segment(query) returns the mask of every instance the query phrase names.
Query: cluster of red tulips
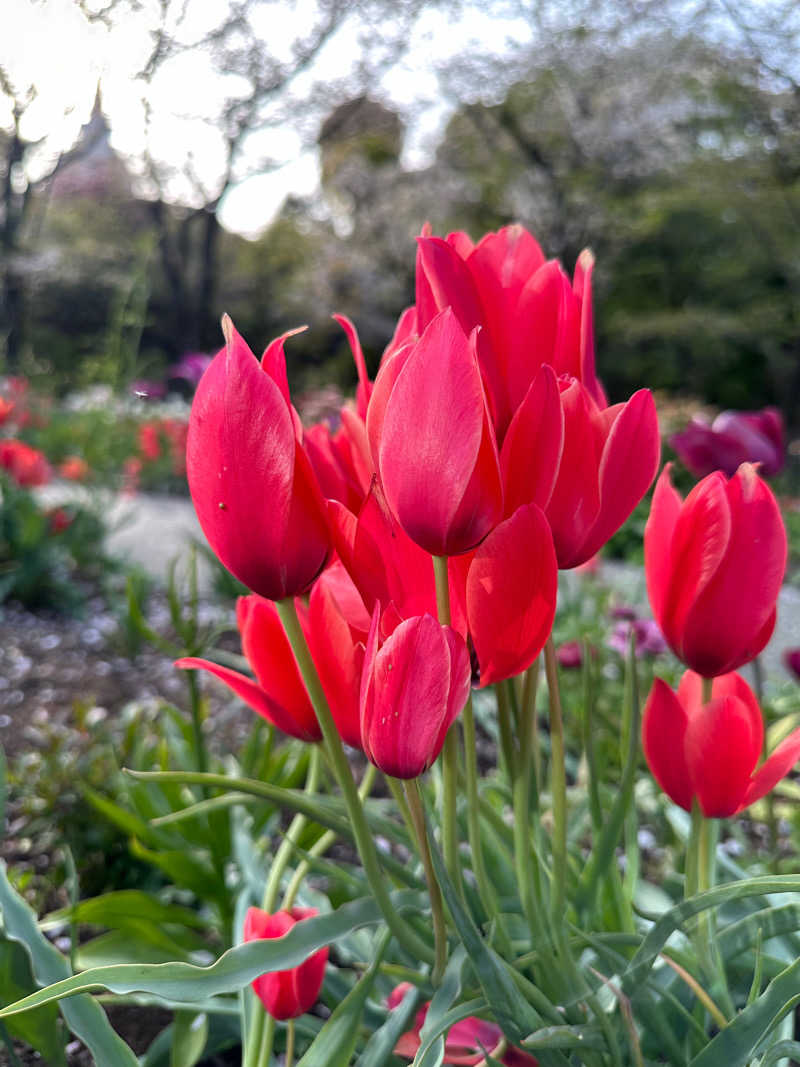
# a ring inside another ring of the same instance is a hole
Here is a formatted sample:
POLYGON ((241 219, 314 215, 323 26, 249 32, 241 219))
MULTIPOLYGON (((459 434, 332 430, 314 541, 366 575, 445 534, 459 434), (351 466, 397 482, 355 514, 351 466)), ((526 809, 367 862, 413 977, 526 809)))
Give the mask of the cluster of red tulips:
MULTIPOLYGON (((475 758, 470 688, 505 682, 531 669, 543 649, 551 659, 558 571, 586 564, 624 523, 658 474, 660 443, 655 405, 648 389, 610 406, 595 371, 592 313, 592 255, 582 252, 572 280, 523 227, 510 226, 473 244, 463 232, 440 238, 425 230, 417 243, 415 304, 402 315, 373 382, 369 380, 355 329, 342 317, 360 376, 355 404, 343 408, 339 422, 304 428, 290 398, 283 335, 257 359, 226 317, 224 347, 204 374, 196 393, 188 431, 187 468, 190 490, 204 532, 219 560, 253 592, 238 603, 239 629, 254 678, 207 661, 186 658, 178 666, 208 669, 265 718, 294 738, 328 745, 346 799, 353 796, 340 741, 355 747, 392 779, 416 780, 443 754, 447 797, 447 750, 463 712, 467 766, 475 758)), ((786 537, 776 501, 754 466, 744 462, 730 479, 712 472, 682 502, 665 468, 657 484, 645 540, 647 584, 653 613, 671 649, 689 668, 676 693, 657 679, 643 715, 643 746, 655 778, 676 804, 714 818, 732 815, 767 793, 800 756, 800 730, 789 736, 759 768, 764 728, 758 702, 737 669, 758 655, 770 638, 786 559, 786 537)), ((326 955, 320 952, 298 970, 263 977, 255 986, 268 1011, 279 1019, 308 1010, 320 988, 326 955)), ((304 915, 296 910, 270 916, 252 911, 244 936, 275 937, 304 915)), ((501 1063, 534 1062, 513 1049, 501 1063)), ((501 1033, 481 1037, 488 1051, 500 1045, 501 1033)), ((444 1062, 483 1063, 478 1055, 444 1062)), ((413 1033, 401 1048, 414 1055, 413 1033)))

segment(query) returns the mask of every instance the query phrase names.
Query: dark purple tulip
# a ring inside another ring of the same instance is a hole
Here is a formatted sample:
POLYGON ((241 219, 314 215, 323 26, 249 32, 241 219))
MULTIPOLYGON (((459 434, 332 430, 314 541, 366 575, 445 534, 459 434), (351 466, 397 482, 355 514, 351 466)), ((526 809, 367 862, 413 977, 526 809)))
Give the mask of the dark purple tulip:
POLYGON ((608 646, 623 656, 628 654, 631 632, 635 635, 634 646, 636 659, 646 656, 655 656, 665 652, 667 647, 666 642, 657 623, 651 619, 622 620, 616 624, 607 642, 608 646))
POLYGON ((788 670, 794 675, 796 680, 800 683, 800 647, 792 649, 788 649, 784 651, 783 656, 784 663, 788 670))
POLYGON ((785 458, 785 442, 783 422, 780 413, 774 408, 766 408, 758 412, 723 412, 710 424, 696 415, 684 430, 671 436, 669 442, 686 466, 696 477, 701 478, 716 470, 722 470, 728 478, 733 476, 742 462, 761 463, 760 473, 764 476, 776 475, 783 467, 785 458))
POLYGON ((184 354, 179 361, 168 369, 167 377, 171 379, 183 379, 193 387, 197 386, 203 374, 213 360, 213 355, 197 352, 184 354))

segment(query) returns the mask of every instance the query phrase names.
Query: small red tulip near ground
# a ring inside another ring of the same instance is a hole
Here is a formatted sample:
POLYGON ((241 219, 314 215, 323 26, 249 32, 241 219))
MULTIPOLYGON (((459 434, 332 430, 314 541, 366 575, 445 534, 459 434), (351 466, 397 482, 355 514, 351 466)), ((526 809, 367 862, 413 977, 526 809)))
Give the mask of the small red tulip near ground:
POLYGON ((6 471, 14 482, 19 486, 25 488, 33 488, 46 484, 51 478, 51 468, 43 453, 24 442, 16 439, 5 439, 0 441, 0 470, 6 471))
POLYGON ((670 647, 685 664, 707 678, 725 674, 752 660, 765 647, 773 632, 776 616, 776 603, 786 567, 787 541, 781 514, 773 494, 751 464, 743 464, 729 481, 718 471, 699 482, 683 502, 671 484, 669 463, 658 480, 644 537, 647 589, 653 613, 670 647))
MULTIPOLYGON (((450 1027, 446 1034, 443 1063, 465 1067, 478 1067, 486 1062, 485 1055, 500 1057, 495 1061, 506 1067, 537 1067, 538 1062, 532 1055, 514 1047, 507 1047, 500 1026, 474 1016, 469 1016, 450 1027)), ((420 1032, 427 1016, 430 1002, 426 1002, 416 1013, 413 1028, 401 1036, 394 1050, 395 1055, 410 1059, 415 1057, 421 1045, 420 1032)), ((395 988, 387 999, 387 1005, 391 1011, 397 1008, 411 987, 409 983, 402 983, 395 988)))
POLYGON ((77 481, 81 481, 86 478, 89 473, 89 466, 82 457, 72 455, 65 458, 58 467, 58 472, 60 476, 68 480, 77 481))
MULTIPOLYGON (((326 947, 317 951, 302 964, 292 969, 264 974, 252 982, 253 990, 262 1002, 266 1011, 275 1019, 281 1021, 295 1018, 308 1012, 317 1001, 323 982, 329 951, 326 947)), ((244 941, 279 938, 283 936, 299 922, 315 917, 318 913, 317 909, 295 907, 288 911, 280 911, 271 915, 259 908, 251 907, 246 914, 243 935, 244 941)))
POLYGON ((467 338, 451 308, 437 314, 413 348, 398 351, 378 374, 366 419, 370 443, 389 509, 411 539, 434 556, 449 556, 465 552, 476 546, 502 518, 503 495, 497 447, 475 350, 475 336, 467 338))
POLYGON ((762 765, 756 769, 762 753, 764 729, 761 710, 751 689, 740 675, 731 672, 714 679, 710 702, 702 703, 702 678, 694 672, 686 671, 675 694, 663 680, 655 679, 643 716, 642 739, 646 759, 657 782, 676 804, 690 812, 695 798, 707 818, 724 818, 736 814, 764 796, 788 773, 800 757, 800 727, 784 739, 762 765))
POLYGON ((463 638, 451 627, 440 625, 430 614, 404 620, 379 648, 379 610, 375 608, 366 649, 361 686, 361 729, 363 749, 368 758, 386 774, 403 779, 416 778, 431 766, 438 756, 449 728, 464 706, 469 694, 471 674, 469 654, 463 638))
POLYGON ((322 571, 331 550, 323 499, 315 476, 300 439, 300 424, 289 398, 282 336, 267 348, 260 364, 226 317, 224 323, 227 345, 215 358, 198 385, 191 412, 187 445, 187 473, 190 491, 203 532, 222 564, 257 594, 275 600, 304 593, 322 571))

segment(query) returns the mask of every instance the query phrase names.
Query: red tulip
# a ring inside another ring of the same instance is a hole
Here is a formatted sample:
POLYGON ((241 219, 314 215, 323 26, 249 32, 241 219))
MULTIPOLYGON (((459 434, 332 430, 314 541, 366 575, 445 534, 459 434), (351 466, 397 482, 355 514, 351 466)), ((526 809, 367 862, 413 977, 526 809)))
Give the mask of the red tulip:
POLYGON ((387 774, 402 779, 416 778, 431 766, 440 752, 448 729, 463 707, 469 694, 471 672, 469 654, 463 638, 451 627, 441 625, 429 614, 402 621, 379 649, 379 610, 376 606, 373 616, 365 656, 361 687, 361 729, 364 752, 371 761, 387 774))
MULTIPOLYGON (((179 668, 206 670, 223 682, 260 715, 289 735, 304 741, 318 741, 321 735, 315 714, 274 603, 256 595, 238 598, 237 617, 244 653, 256 677, 256 681, 230 668, 198 658, 186 657, 175 662, 179 668)), ((297 601, 298 614, 337 727, 344 741, 356 747, 361 745, 359 703, 363 645, 369 621, 362 603, 359 614, 354 605, 359 597, 339 564, 325 572, 314 586, 307 612, 302 602, 297 601)))
POLYGON ((187 446, 187 473, 191 494, 203 532, 220 561, 243 583, 260 595, 275 600, 304 593, 325 566, 330 548, 323 498, 309 461, 299 440, 300 422, 290 402, 283 349, 285 334, 266 349, 260 365, 226 316, 223 323, 227 343, 202 377, 192 405, 187 446))
MULTIPOLYGON (((329 953, 328 947, 316 951, 302 964, 289 970, 267 973, 255 979, 252 983, 253 990, 262 1002, 266 1011, 275 1019, 281 1021, 295 1018, 309 1011, 317 1001, 322 986, 329 953)), ((279 911, 271 915, 259 908, 250 907, 246 914, 243 933, 244 942, 282 937, 298 923, 318 915, 317 909, 295 907, 288 911, 279 911)))
POLYGON ((786 446, 782 417, 776 408, 766 408, 757 412, 744 412, 726 411, 717 416, 710 425, 701 417, 694 417, 683 431, 672 435, 669 441, 687 468, 699 479, 716 470, 720 470, 730 478, 743 462, 760 463, 760 474, 768 476, 778 473, 784 467, 786 446))
POLYGON ((0 470, 6 471, 14 482, 19 486, 25 488, 37 487, 46 484, 51 478, 51 468, 43 453, 22 441, 8 438, 0 441, 0 470))
MULTIPOLYGON (((474 1016, 470 1016, 451 1026, 446 1035, 442 1063, 467 1067, 477 1067, 485 1062, 486 1054, 500 1057, 498 1062, 506 1067, 536 1067, 538 1061, 528 1053, 512 1047, 506 1048, 501 1029, 497 1025, 474 1016)), ((401 1036, 394 1050, 395 1055, 413 1060, 421 1046, 420 1033, 431 1002, 426 1002, 416 1013, 413 1028, 401 1036)), ((387 1005, 391 1011, 397 1008, 410 988, 410 983, 402 983, 387 997, 387 1005)))
POLYGON ((676 695, 660 678, 655 680, 644 711, 642 729, 643 748, 650 768, 658 783, 676 804, 690 812, 695 798, 706 817, 724 818, 736 814, 764 796, 788 773, 800 757, 800 727, 783 740, 763 764, 756 769, 762 750, 764 729, 761 711, 754 695, 740 674, 728 673, 714 679, 710 703, 702 704, 702 678, 691 670, 683 675, 676 695))
MULTIPOLYGON (((551 526, 559 567, 567 570, 588 561, 623 524, 650 486, 657 470, 660 452, 660 441, 655 406, 649 390, 640 390, 626 402, 601 410, 577 379, 561 377, 559 384, 564 420, 564 444, 556 482, 545 508, 545 513, 551 526)), ((525 477, 508 465, 505 469, 506 483, 519 485, 525 477)))
POLYGON ((515 410, 520 405, 540 364, 551 364, 558 373, 578 377, 597 404, 605 407, 605 396, 595 373, 591 281, 594 258, 587 250, 580 254, 572 284, 557 261, 546 261, 538 242, 522 227, 516 224, 486 235, 475 247, 464 233, 450 234, 445 241, 426 232, 418 239, 416 326, 421 333, 437 312, 451 305, 465 333, 480 325, 482 329, 478 341, 478 355, 491 400, 498 435, 501 439, 515 410))
POLYGON ((464 333, 450 308, 435 317, 415 345, 397 351, 379 372, 370 404, 367 423, 370 442, 389 508, 409 537, 427 551, 438 556, 456 555, 475 547, 502 517, 503 497, 497 448, 475 352, 475 338, 464 333))
POLYGON ((653 613, 671 649, 691 668, 707 678, 727 673, 753 659, 768 643, 775 625, 776 603, 785 569, 787 552, 786 534, 776 500, 753 466, 745 463, 729 481, 719 472, 707 476, 683 500, 670 483, 670 465, 666 466, 657 483, 644 539, 647 586, 653 613))

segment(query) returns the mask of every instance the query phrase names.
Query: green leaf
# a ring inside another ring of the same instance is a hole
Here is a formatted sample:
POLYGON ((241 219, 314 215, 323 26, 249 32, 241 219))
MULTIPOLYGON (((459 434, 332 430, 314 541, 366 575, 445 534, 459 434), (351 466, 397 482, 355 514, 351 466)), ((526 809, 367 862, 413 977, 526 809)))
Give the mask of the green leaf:
MULTIPOLYGON (((0 904, 6 936, 22 945, 28 954, 34 978, 40 984, 59 983, 63 980, 70 981, 67 962, 54 946, 47 941, 38 928, 34 913, 12 888, 7 878, 5 863, 0 868, 0 904)), ((112 1029, 102 1008, 89 997, 81 996, 60 1006, 61 1013, 71 1032, 85 1044, 98 1064, 108 1067, 138 1067, 138 1061, 130 1049, 112 1029)), ((32 996, 41 996, 43 989, 32 996)), ((45 997, 43 1003, 55 998, 45 997)))
POLYGON ((600 1029, 595 1025, 567 1025, 542 1028, 523 1042, 526 1049, 540 1050, 547 1049, 607 1049, 606 1041, 600 1029))
POLYGON ((779 1023, 800 1001, 798 990, 800 979, 800 959, 783 971, 769 984, 763 994, 742 1010, 730 1024, 716 1035, 712 1040, 691 1062, 691 1067, 718 1067, 721 1063, 728 1067, 744 1067, 756 1052, 761 1043, 779 1023))
POLYGON ((420 1047, 416 1054, 413 1067, 437 1067, 442 1061, 445 1049, 445 1036, 439 1028, 441 1020, 461 995, 466 953, 463 945, 459 945, 448 962, 443 979, 432 1000, 420 1032, 420 1047))
MULTIPOLYGON (((64 1032, 61 1028, 59 1014, 56 1005, 47 1005, 24 1016, 7 1020, 8 1034, 25 1042, 41 1054, 44 1059, 54 1067, 66 1067, 64 1032)), ((28 994, 36 988, 31 971, 29 958, 23 946, 14 941, 0 940, 0 1000, 5 1003, 28 994)))
POLYGON ((516 1043, 521 1043, 523 1038, 541 1026, 542 1018, 521 994, 507 964, 486 943, 471 917, 466 911, 446 870, 440 850, 428 824, 428 833, 436 876, 457 931, 476 973, 478 980, 495 1019, 507 1037, 516 1043))
POLYGON ((45 928, 52 923, 59 923, 67 919, 79 923, 88 923, 99 926, 116 927, 131 920, 149 920, 154 923, 176 925, 202 930, 207 925, 198 914, 190 908, 163 902, 148 893, 137 890, 119 890, 79 902, 72 908, 65 908, 46 916, 40 925, 45 928))
POLYGON ((391 939, 390 931, 385 931, 378 943, 374 958, 369 968, 348 994, 338 1005, 298 1064, 298 1067, 329 1067, 333 1064, 345 1064, 350 1062, 355 1046, 367 998, 371 990, 385 951, 391 939))
MULTIPOLYGON (((261 974, 296 967, 321 947, 342 939, 361 927, 378 923, 383 919, 377 903, 370 897, 345 904, 334 912, 299 922, 281 939, 251 941, 228 950, 212 966, 204 967, 183 963, 146 965, 124 964, 94 969, 53 984, 0 1010, 0 1017, 6 1017, 51 1001, 99 989, 120 994, 138 992, 188 1004, 200 999, 237 992, 261 974)), ((389 895, 396 910, 422 906, 423 899, 419 894, 401 891, 389 895)))
POLYGON ((386 1021, 372 1035, 356 1063, 356 1067, 385 1067, 400 1037, 410 1026, 415 1014, 420 995, 418 990, 412 986, 406 993, 401 1003, 393 1010, 389 1012, 386 1021))
POLYGON ((794 1062, 800 1060, 800 1042, 792 1040, 784 1040, 779 1042, 767 1051, 761 1061, 760 1067, 774 1067, 783 1059, 792 1059, 794 1062))
POLYGON ((800 876, 794 875, 781 876, 763 877, 728 883, 703 892, 675 906, 661 916, 651 929, 626 970, 620 977, 626 991, 633 992, 647 979, 647 974, 672 933, 681 928, 687 920, 707 909, 720 906, 729 902, 774 893, 800 892, 800 876))
POLYGON ((208 1017, 203 1013, 193 1013, 184 1011, 176 1013, 174 1021, 170 1063, 171 1067, 194 1067, 201 1057, 204 1051, 208 1035, 209 1025, 208 1017))

